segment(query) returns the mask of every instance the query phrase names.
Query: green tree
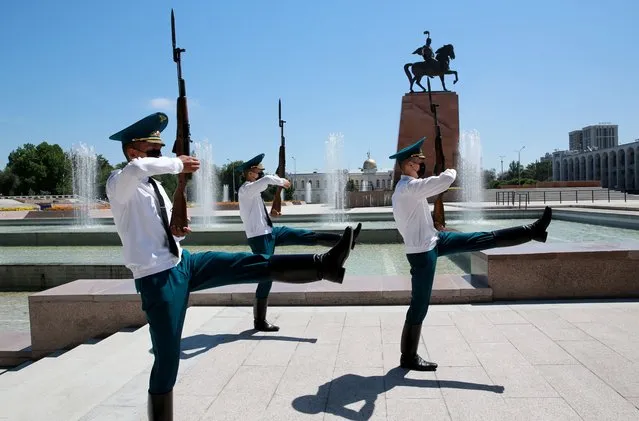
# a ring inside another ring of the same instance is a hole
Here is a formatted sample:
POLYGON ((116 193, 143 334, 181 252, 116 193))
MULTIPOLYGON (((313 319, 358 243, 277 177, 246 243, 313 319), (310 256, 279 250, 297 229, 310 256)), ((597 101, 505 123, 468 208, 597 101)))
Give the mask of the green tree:
POLYGON ((4 171, 0 171, 0 194, 7 196, 16 195, 19 180, 17 176, 13 174, 10 168, 6 168, 4 171))
POLYGON ((492 185, 495 180, 496 182, 497 176, 496 171, 495 169, 492 169, 488 170, 483 170, 483 186, 488 186, 492 185))
POLYGON ((245 162, 239 159, 238 161, 233 161, 224 165, 220 168, 216 168, 218 176, 219 184, 220 188, 218 188, 217 200, 221 202, 223 193, 223 185, 228 185, 229 193, 229 198, 232 202, 234 197, 237 202, 237 192, 243 181, 242 175, 234 170, 245 162), (233 193, 233 187, 235 184, 235 196, 233 193))
POLYGON ((38 145, 28 143, 11 152, 5 170, 17 178, 17 183, 9 177, 4 176, 3 184, 13 185, 13 194, 37 194, 41 193, 58 194, 63 194, 67 178, 71 177, 69 171, 71 167, 67 162, 69 158, 59 145, 43 142, 38 145))
POLYGON ((521 177, 524 178, 524 167, 516 161, 512 161, 509 165, 508 169, 505 174, 504 179, 506 180, 517 179, 519 178, 519 174, 521 171, 521 177))
POLYGON ((96 156, 98 172, 97 177, 98 189, 97 193, 99 198, 106 198, 106 183, 110 174, 114 169, 110 164, 107 159, 100 154, 96 156))
POLYGON ((533 179, 539 181, 549 181, 552 177, 552 161, 545 161, 541 162, 536 162, 530 163, 522 173, 522 179, 525 173, 527 178, 533 179))

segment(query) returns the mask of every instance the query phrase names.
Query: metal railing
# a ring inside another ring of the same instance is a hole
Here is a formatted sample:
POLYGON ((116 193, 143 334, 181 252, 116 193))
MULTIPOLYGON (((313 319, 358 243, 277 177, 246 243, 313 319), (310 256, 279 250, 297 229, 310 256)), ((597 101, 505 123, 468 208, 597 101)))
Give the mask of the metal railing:
POLYGON ((525 207, 532 202, 558 202, 560 203, 567 202, 571 203, 605 201, 609 202, 612 200, 623 200, 627 202, 629 198, 637 200, 639 197, 620 191, 600 189, 595 190, 581 189, 575 190, 567 190, 549 191, 545 190, 525 191, 496 191, 495 201, 497 205, 510 205, 514 206, 518 204, 520 208, 525 207))

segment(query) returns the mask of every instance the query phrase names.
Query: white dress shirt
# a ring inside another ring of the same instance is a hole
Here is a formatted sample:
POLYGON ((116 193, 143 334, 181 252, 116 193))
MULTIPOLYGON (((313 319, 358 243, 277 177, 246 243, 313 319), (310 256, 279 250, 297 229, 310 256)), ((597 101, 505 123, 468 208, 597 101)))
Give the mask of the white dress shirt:
MULTIPOLYGON (((163 174, 179 174, 183 169, 183 164, 180 159, 167 157, 152 158, 151 157, 133 159, 123 168, 112 172, 107 180, 106 189, 117 231, 122 242, 125 266, 131 270, 136 279, 169 269, 177 265, 181 259, 171 253, 168 246, 168 239, 162 222, 160 206, 153 187, 148 181, 151 176, 163 174)), ((164 201, 169 222, 172 214, 172 203, 159 181, 155 180, 164 201)), ((180 257, 182 251, 179 241, 185 237, 175 237, 180 257)))
POLYGON ((404 240, 406 254, 410 254, 426 252, 432 249, 436 246, 438 238, 433 222, 427 199, 447 190, 456 178, 456 171, 452 169, 447 169, 439 175, 421 179, 414 178, 406 175, 402 175, 392 196, 393 215, 396 222, 397 228, 404 240))
POLYGON ((286 180, 275 175, 266 175, 261 178, 253 182, 246 181, 238 190, 238 198, 240 210, 240 215, 247 238, 250 238, 268 234, 272 232, 272 228, 268 225, 265 210, 265 206, 261 194, 270 185, 283 186, 286 180))

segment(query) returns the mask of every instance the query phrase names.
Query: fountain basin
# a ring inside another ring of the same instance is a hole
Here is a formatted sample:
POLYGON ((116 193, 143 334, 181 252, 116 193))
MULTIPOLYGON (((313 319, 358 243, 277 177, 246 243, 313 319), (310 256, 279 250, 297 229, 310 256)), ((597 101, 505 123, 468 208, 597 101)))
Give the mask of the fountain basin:
MULTIPOLYGON (((25 223, 21 220, 0 220, 0 247, 61 246, 117 246, 121 244, 111 218, 102 218, 99 224, 87 227, 76 227, 64 221, 53 220, 38 224, 25 223)), ((617 241, 624 238, 633 239, 638 238, 639 226, 639 219, 634 213, 611 212, 574 209, 553 209, 554 222, 551 226, 551 241, 569 240, 574 241, 617 241), (601 225, 611 229, 601 230, 601 225)), ((358 222, 362 222, 363 228, 359 241, 366 244, 385 244, 402 242, 391 212, 387 211, 349 213, 347 222, 330 222, 321 220, 317 215, 301 214, 286 215, 278 218, 275 222, 294 227, 310 229, 320 232, 341 232, 348 224, 353 225, 358 222)), ((530 222, 541 215, 541 209, 516 210, 511 209, 496 209, 484 212, 481 220, 466 220, 467 214, 464 210, 447 211, 447 226, 461 231, 482 230, 491 230, 530 222)), ((198 217, 194 217, 192 227, 194 231, 183 244, 191 246, 209 245, 213 246, 245 244, 246 239, 239 216, 225 215, 215 218, 219 223, 209 226, 199 225, 198 217)))
MULTIPOLYGON (((526 299, 547 299, 620 298, 639 297, 639 279, 635 276, 639 269, 639 240, 620 245, 585 243, 530 244, 504 249, 494 249, 470 254, 472 275, 436 275, 431 303, 460 303, 526 299)), ((29 299, 33 356, 37 358, 61 348, 79 344, 92 337, 111 334, 123 328, 143 325, 145 320, 132 279, 82 279, 32 295, 29 299)), ((362 276, 347 275, 343 285, 338 285, 324 281, 312 284, 294 285, 275 283, 269 298, 271 305, 352 305, 409 304, 411 295, 410 275, 362 276)), ((222 287, 193 293, 190 298, 190 305, 251 305, 255 295, 255 283, 222 287)))

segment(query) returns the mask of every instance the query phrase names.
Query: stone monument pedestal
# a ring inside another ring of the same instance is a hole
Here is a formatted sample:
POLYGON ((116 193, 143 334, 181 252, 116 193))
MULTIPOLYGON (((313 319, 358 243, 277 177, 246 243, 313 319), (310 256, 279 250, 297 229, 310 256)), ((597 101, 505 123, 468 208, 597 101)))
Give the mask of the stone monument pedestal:
MULTIPOLYGON (((431 112, 428 92, 421 92, 417 93, 408 93, 403 96, 402 101, 397 150, 401 149, 412 144, 421 138, 427 137, 422 147, 423 152, 426 157, 426 174, 431 176, 435 162, 435 125, 434 118, 431 112)), ((447 168, 457 168, 459 136, 459 108, 458 95, 454 92, 434 91, 431 95, 434 104, 439 104, 437 111, 438 120, 441 131, 442 145, 447 168)), ((397 181, 401 175, 399 169, 396 164, 393 180, 397 181)))

